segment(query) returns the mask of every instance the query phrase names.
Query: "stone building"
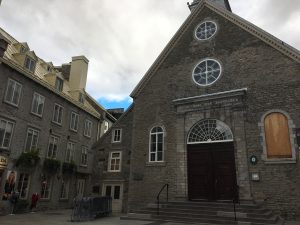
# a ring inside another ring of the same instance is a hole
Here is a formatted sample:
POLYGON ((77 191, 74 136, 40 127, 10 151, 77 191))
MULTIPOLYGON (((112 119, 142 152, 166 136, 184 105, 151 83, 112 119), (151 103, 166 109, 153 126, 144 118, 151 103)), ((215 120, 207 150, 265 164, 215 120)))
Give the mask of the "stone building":
POLYGON ((261 29, 231 12, 229 1, 218 1, 205 0, 195 1, 190 5, 191 13, 136 87, 131 94, 133 105, 93 147, 99 150, 97 165, 103 169, 99 175, 102 183, 100 192, 116 198, 116 205, 123 201, 123 210, 138 209, 156 201, 156 196, 164 184, 169 184, 169 199, 174 201, 201 200, 211 201, 230 200, 238 197, 241 201, 262 202, 268 207, 284 214, 300 213, 299 189, 300 185, 299 136, 300 119, 299 115, 300 67, 300 57, 299 52, 261 29))
POLYGON ((19 193, 19 199, 31 201, 32 193, 38 193, 40 197, 39 208, 46 208, 69 207, 75 197, 81 197, 91 194, 91 176, 93 169, 92 163, 95 154, 91 147, 108 129, 116 119, 100 105, 85 91, 89 60, 83 56, 72 57, 72 62, 55 67, 52 62, 46 62, 35 54, 25 42, 19 42, 6 32, 0 28, 0 94, 1 98, 0 119, 0 191, 1 198, 0 202, 2 210, 8 203, 7 199, 13 190, 19 193))

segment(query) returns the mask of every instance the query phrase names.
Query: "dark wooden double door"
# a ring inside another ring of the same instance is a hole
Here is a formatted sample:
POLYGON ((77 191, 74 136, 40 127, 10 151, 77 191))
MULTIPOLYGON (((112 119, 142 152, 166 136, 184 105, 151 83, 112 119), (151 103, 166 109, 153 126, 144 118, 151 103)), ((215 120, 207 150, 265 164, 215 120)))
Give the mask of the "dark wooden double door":
POLYGON ((237 197, 235 164, 234 149, 233 142, 226 142, 222 143, 200 144, 192 145, 188 145, 188 194, 190 200, 206 200, 210 201, 221 200, 231 200, 237 197))

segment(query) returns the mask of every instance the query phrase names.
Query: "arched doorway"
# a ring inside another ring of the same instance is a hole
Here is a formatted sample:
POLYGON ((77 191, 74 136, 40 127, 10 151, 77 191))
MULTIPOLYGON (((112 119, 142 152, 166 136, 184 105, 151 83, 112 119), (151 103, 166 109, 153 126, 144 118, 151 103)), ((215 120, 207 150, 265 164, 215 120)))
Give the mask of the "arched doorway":
POLYGON ((224 123, 220 121, 212 119, 203 120, 194 125, 191 129, 188 136, 187 145, 188 175, 188 196, 190 200, 206 200, 210 201, 221 200, 231 200, 237 197, 235 162, 233 139, 232 133, 229 127, 224 123))

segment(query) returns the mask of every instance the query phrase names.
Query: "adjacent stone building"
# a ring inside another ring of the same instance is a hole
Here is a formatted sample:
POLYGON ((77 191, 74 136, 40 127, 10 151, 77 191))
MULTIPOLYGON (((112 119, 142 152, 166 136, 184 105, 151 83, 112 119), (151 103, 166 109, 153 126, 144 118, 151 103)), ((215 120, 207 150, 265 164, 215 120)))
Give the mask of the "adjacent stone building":
POLYGON ((8 200, 13 191, 18 192, 20 199, 30 202, 33 193, 39 193, 39 209, 46 208, 69 207, 75 197, 86 196, 92 194, 91 177, 93 169, 93 161, 95 153, 91 147, 109 128, 116 119, 100 105, 85 91, 89 59, 83 56, 72 57, 72 62, 55 67, 51 62, 46 62, 37 56, 29 47, 27 43, 23 43, 16 40, 4 30, 0 29, 0 94, 1 98, 0 117, 0 183, 1 209, 5 209, 8 204, 8 200))
POLYGON ((300 56, 299 52, 261 29, 232 13, 228 1, 218 1, 204 0, 194 2, 190 5, 191 13, 136 87, 131 94, 133 105, 118 121, 105 136, 100 139, 94 147, 99 153, 96 164, 104 170, 97 170, 102 194, 110 195, 117 200, 123 202, 123 210, 136 209, 156 201, 156 196, 164 184, 169 184, 170 189, 169 198, 176 201, 199 200, 214 201, 238 198, 242 201, 264 202, 268 207, 286 214, 300 213, 299 192, 300 183, 299 138, 300 116, 299 94, 300 88, 300 56), (113 183, 119 183, 118 187, 113 189, 113 183))

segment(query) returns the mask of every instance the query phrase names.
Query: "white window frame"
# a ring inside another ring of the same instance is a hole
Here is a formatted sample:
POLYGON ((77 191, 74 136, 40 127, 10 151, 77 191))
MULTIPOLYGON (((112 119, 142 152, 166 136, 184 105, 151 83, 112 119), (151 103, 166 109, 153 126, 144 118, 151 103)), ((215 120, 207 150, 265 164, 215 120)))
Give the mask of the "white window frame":
POLYGON ((3 121, 5 124, 5 128, 3 134, 3 138, 4 139, 0 140, 0 149, 8 149, 10 147, 11 141, 13 135, 14 127, 14 123, 8 120, 1 118, 0 119, 0 128, 1 130, 1 125, 3 121), (8 145, 6 146, 2 145, 4 144, 4 140, 8 138, 6 136, 8 132, 7 129, 7 124, 10 124, 11 126, 11 131, 9 135, 8 145))
POLYGON ((47 152, 47 158, 56 159, 57 157, 58 150, 58 146, 59 138, 55 136, 51 135, 49 139, 49 142, 47 152), (50 149, 51 143, 53 147, 51 148, 53 149, 50 149), (54 149, 54 146, 56 146, 56 149, 54 149))
POLYGON ((151 127, 149 138, 149 162, 151 163, 160 162, 164 162, 164 150, 165 152, 164 146, 164 142, 165 132, 163 127, 161 126, 156 126, 152 128, 151 127), (160 160, 158 160, 158 146, 159 142, 158 141, 158 136, 161 135, 162 135, 162 159, 160 160), (151 141, 152 136, 155 136, 156 138, 155 147, 155 151, 153 152, 151 151, 152 143, 152 139, 151 141), (157 127, 162 129, 162 131, 156 132, 152 132, 154 128, 158 128, 157 127), (153 155, 155 156, 155 160, 151 160, 151 155, 153 155))
POLYGON ((9 104, 14 106, 18 106, 19 104, 22 91, 22 84, 14 80, 9 78, 7 84, 5 96, 4 101, 9 104), (8 94, 10 83, 12 83, 12 91, 11 96, 8 96, 8 94), (16 101, 14 101, 15 96, 18 91, 19 91, 19 95, 17 97, 16 101))
POLYGON ((73 142, 68 142, 67 144, 67 148, 66 153, 65 162, 71 163, 71 162, 75 160, 75 143, 73 142))
POLYGON ((103 134, 107 132, 109 128, 109 124, 108 121, 104 120, 103 125, 104 123, 103 134))
POLYGON ((122 160, 122 152, 120 151, 114 151, 109 153, 109 157, 108 170, 106 171, 111 172, 121 172, 122 160), (113 157, 113 153, 114 154, 116 153, 120 155, 117 157, 113 157), (119 169, 116 169, 117 164, 119 167, 119 169), (119 160, 119 164, 116 163, 117 160, 119 160), (114 168, 112 170, 112 166, 113 164, 114 168))
POLYGON ((58 77, 56 77, 55 84, 55 89, 58 91, 62 92, 63 91, 64 81, 64 80, 58 77))
POLYGON ((35 129, 31 128, 28 128, 27 131, 26 139, 25 141, 24 152, 28 152, 32 150, 33 149, 37 149, 39 136, 39 131, 35 129), (30 148, 28 149, 26 149, 28 142, 29 141, 30 141, 30 148), (31 132, 31 135, 32 133, 31 140, 29 140, 29 135, 31 132), (34 137, 36 137, 36 141, 34 144, 34 137))
POLYGON ((210 39, 215 36, 218 30, 218 28, 217 24, 213 21, 205 21, 201 23, 196 27, 194 34, 195 34, 195 38, 200 41, 205 41, 210 39), (207 23, 212 23, 215 27, 215 31, 212 35, 211 33, 211 36, 207 37, 207 32, 205 32, 205 38, 201 39, 197 34, 199 32, 197 32, 199 28, 203 25, 205 26, 205 31, 207 31, 207 23))
POLYGON ((86 118, 84 125, 84 136, 89 137, 91 137, 93 124, 92 121, 91 121, 87 119, 86 118))
POLYGON ((47 187, 49 188, 45 191, 44 192, 42 187, 41 187, 40 196, 41 199, 45 199, 46 200, 51 198, 52 181, 52 178, 50 177, 46 177, 44 181, 42 179, 42 181, 41 186, 42 184, 45 180, 47 183, 47 187), (47 192, 47 196, 46 194, 47 192))
POLYGON ((106 188, 110 186, 111 188, 111 192, 109 196, 110 198, 111 196, 112 200, 122 200, 123 198, 123 184, 111 183, 107 183, 103 184, 102 192, 102 196, 107 196, 106 189, 106 188), (119 198, 115 198, 115 187, 119 187, 120 189, 119 198))
POLYGON ((45 97, 40 94, 36 92, 34 92, 33 97, 31 111, 31 113, 40 117, 42 117, 44 106, 45 101, 45 97), (41 112, 39 112, 39 108, 41 104, 42 105, 41 112), (36 102, 36 107, 34 107, 35 105, 35 100, 36 102))
POLYGON ((192 74, 192 78, 195 83, 196 84, 202 87, 205 87, 210 86, 217 82, 220 78, 222 76, 222 72, 223 72, 221 63, 216 59, 211 58, 207 58, 202 60, 194 67, 192 74), (214 72, 219 70, 219 73, 216 79, 214 76, 215 80, 211 82, 208 81, 208 75, 211 76, 208 72, 207 71, 209 67, 208 66, 208 61, 212 61, 218 65, 219 69, 214 71, 214 72), (200 72, 203 73, 204 73, 206 77, 206 83, 204 84, 199 83, 195 78, 196 75, 197 77, 201 73, 196 73, 197 68, 201 65, 199 64, 202 64, 205 63, 205 72, 200 72))
POLYGON ((81 152, 80 166, 82 166, 86 167, 88 164, 88 148, 86 146, 82 146, 81 151, 81 152))
POLYGON ((70 130, 77 132, 78 130, 79 118, 79 114, 75 113, 76 112, 71 112, 70 123, 70 130))
POLYGON ((70 180, 68 179, 62 179, 60 193, 60 199, 65 200, 63 199, 67 199, 69 198, 69 194, 70 180))
POLYGON ((20 173, 19 179, 18 182, 17 188, 20 192, 19 193, 19 197, 20 199, 24 199, 24 200, 28 198, 29 189, 30 185, 30 182, 31 178, 29 173, 20 173), (27 176, 28 177, 27 186, 26 188, 25 186, 25 189, 26 193, 24 197, 21 196, 22 192, 22 190, 24 187, 24 176, 27 176), (23 178, 21 181, 22 176, 23 174, 23 178))
POLYGON ((62 123, 63 112, 64 108, 60 105, 56 103, 54 104, 53 113, 52 122, 57 123, 55 124, 61 125, 62 123), (57 109, 56 111, 56 107, 58 107, 57 109), (57 116, 56 114, 57 112, 57 116))
POLYGON ((32 72, 36 71, 35 70, 36 65, 36 61, 32 58, 28 56, 26 56, 25 59, 24 63, 24 67, 28 70, 32 72), (29 62, 27 66, 27 61, 29 62))
POLYGON ((122 129, 118 128, 114 129, 113 128, 112 137, 112 143, 120 143, 122 140, 122 129), (119 130, 119 135, 118 133, 119 130))

